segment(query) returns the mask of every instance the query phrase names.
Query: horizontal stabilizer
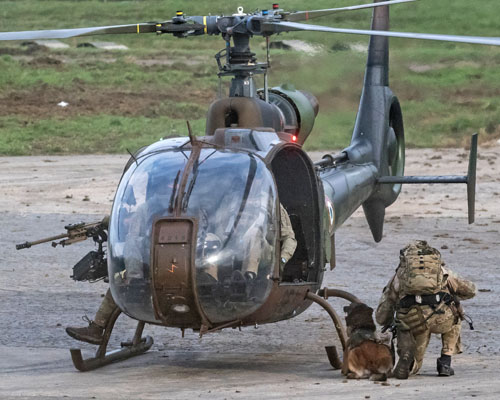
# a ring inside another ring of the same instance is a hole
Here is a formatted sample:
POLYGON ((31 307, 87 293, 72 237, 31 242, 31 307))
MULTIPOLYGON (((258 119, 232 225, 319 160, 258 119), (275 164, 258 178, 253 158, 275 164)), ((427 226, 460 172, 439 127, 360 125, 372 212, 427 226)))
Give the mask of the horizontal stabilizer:
POLYGON ((468 172, 467 176, 457 176, 453 175, 441 176, 385 176, 378 178, 377 182, 381 184, 421 184, 444 183, 467 183, 468 215, 469 224, 473 223, 475 219, 475 199, 476 177, 477 153, 478 134, 476 133, 471 136, 471 142, 469 159, 468 172))
POLYGON ((475 202, 476 180, 477 153, 478 139, 478 133, 472 135, 469 159, 467 182, 468 211, 469 224, 473 223, 475 219, 475 202))

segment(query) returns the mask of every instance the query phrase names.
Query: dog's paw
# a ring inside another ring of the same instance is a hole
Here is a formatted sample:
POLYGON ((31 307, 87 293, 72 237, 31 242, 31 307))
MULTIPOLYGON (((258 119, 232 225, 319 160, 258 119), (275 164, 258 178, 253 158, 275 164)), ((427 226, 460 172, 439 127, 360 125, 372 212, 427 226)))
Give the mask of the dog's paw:
POLYGON ((386 373, 380 373, 378 374, 373 374, 370 376, 370 380, 373 381, 387 381, 388 376, 387 375, 386 373))

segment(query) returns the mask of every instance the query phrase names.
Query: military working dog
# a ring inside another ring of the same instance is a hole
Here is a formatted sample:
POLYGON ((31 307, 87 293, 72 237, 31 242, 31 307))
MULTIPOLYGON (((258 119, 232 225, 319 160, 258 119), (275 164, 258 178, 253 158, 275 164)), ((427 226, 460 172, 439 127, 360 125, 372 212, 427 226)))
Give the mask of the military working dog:
POLYGON ((370 378, 371 380, 382 381, 386 380, 390 374, 393 366, 393 356, 389 347, 381 341, 376 332, 376 326, 373 319, 373 309, 365 304, 361 303, 352 303, 351 305, 344 307, 348 339, 346 348, 344 355, 342 369, 342 373, 351 379, 357 379, 370 378))

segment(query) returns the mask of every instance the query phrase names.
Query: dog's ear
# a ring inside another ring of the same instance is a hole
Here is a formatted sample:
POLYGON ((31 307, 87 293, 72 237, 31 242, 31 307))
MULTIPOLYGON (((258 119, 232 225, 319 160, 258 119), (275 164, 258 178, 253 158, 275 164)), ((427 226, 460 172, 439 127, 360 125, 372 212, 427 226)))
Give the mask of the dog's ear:
POLYGON ((349 314, 351 312, 353 304, 356 304, 354 303, 349 304, 351 305, 345 306, 343 308, 344 313, 349 314))

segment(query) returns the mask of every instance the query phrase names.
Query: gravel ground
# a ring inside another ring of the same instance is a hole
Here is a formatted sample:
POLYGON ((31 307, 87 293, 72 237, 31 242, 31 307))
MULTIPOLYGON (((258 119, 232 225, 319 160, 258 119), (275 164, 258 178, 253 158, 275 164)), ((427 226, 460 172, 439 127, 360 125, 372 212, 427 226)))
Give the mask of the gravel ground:
MULTIPOLYGON (((465 185, 406 186, 397 202, 387 210, 384 238, 379 244, 374 243, 362 213, 358 210, 337 233, 337 269, 326 274, 323 285, 348 290, 373 307, 377 304, 381 291, 397 265, 399 251, 408 241, 418 238, 425 239, 440 249, 447 264, 460 274, 475 281, 480 290, 475 299, 465 302, 466 312, 474 318, 475 331, 463 330, 464 354, 454 357, 455 377, 436 378, 435 361, 441 345, 437 337, 432 339, 421 374, 407 381, 392 380, 383 385, 367 381, 348 381, 330 367, 323 349, 325 345, 338 344, 333 326, 326 313, 316 305, 294 319, 264 326, 224 331, 199 338, 195 332, 187 332, 184 339, 176 329, 147 326, 146 333, 154 337, 156 343, 147 354, 88 373, 79 373, 72 366, 68 349, 80 345, 65 334, 64 326, 82 324, 81 315, 93 316, 106 289, 105 283, 75 283, 69 278, 71 266, 93 247, 90 242, 62 248, 42 245, 16 252, 13 244, 60 233, 67 223, 98 220, 109 211, 115 188, 127 156, 0 157, 0 219, 3 228, 0 233, 3 256, 0 261, 0 398, 96 398, 100 399, 231 398, 330 398, 336 394, 346 399, 411 398, 416 397, 443 399, 470 397, 495 398, 500 396, 498 373, 500 366, 500 307, 496 301, 500 288, 499 246, 500 212, 500 150, 498 146, 479 149, 476 224, 467 225, 465 185)), ((407 175, 465 174, 467 151, 454 149, 432 150, 407 150, 407 175)), ((111 343, 111 348, 132 335, 136 322, 120 316, 111 343)), ((345 302, 332 299, 332 304, 340 312, 345 302)), ((85 354, 90 355, 94 346, 80 344, 85 354)), ((311 153, 313 159, 324 153, 311 153)))

